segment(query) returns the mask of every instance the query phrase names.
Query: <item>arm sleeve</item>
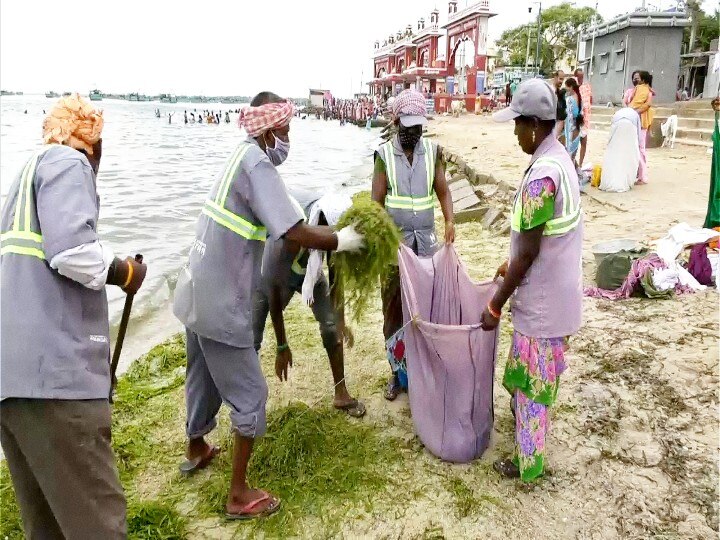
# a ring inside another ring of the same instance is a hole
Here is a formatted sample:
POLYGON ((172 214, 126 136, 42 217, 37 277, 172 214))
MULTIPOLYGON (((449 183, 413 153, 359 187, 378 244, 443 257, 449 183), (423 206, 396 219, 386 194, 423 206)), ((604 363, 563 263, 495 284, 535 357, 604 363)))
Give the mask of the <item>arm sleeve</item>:
POLYGON ((263 159, 254 166, 250 172, 249 179, 249 188, 248 203, 253 212, 267 229, 269 235, 273 238, 281 238, 290 229, 304 219, 297 208, 292 204, 284 184, 276 169, 267 159, 263 159))
POLYGON ((522 210, 521 231, 529 230, 537 227, 552 219, 554 214, 556 185, 552 178, 548 177, 543 177, 530 180, 526 183, 521 195, 522 199, 522 210))
POLYGON ((105 286, 109 267, 114 258, 114 254, 110 248, 99 241, 95 241, 68 249, 57 254, 51 259, 50 266, 60 274, 81 284, 93 290, 100 290, 105 286))
POLYGON ((37 194, 37 212, 43 239, 43 248, 48 260, 63 251, 85 244, 91 244, 99 240, 96 232, 98 209, 98 202, 93 173, 89 166, 79 159, 62 159, 57 161, 43 162, 38 166, 37 173, 42 179, 37 194))

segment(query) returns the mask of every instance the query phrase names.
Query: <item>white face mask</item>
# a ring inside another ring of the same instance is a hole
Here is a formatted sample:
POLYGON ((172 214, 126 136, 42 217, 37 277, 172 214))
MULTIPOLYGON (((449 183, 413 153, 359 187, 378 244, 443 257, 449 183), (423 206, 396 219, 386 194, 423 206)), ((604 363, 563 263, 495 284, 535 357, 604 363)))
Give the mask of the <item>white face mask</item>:
POLYGON ((281 139, 277 135, 273 133, 275 141, 274 147, 270 147, 266 142, 266 153, 274 166, 280 166, 287 158, 289 153, 290 141, 286 142, 281 139))

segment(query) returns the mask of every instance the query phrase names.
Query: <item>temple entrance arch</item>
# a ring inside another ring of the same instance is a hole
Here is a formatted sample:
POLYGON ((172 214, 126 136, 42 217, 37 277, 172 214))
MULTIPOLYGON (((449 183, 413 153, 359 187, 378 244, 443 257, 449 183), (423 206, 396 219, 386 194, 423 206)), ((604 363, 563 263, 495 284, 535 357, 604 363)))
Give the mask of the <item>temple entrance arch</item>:
POLYGON ((452 53, 451 64, 454 68, 456 85, 456 93, 461 94, 466 94, 468 89, 468 72, 475 64, 475 45, 472 39, 465 37, 457 42, 452 53))

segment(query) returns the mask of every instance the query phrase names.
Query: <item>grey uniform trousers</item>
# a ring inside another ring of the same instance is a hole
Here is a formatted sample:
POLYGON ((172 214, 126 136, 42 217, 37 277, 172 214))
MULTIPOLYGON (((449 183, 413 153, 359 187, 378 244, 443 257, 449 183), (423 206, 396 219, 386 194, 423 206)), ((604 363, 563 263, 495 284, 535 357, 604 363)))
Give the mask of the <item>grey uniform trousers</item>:
MULTIPOLYGON (((319 325, 323 345, 327 351, 332 351, 341 341, 338 331, 338 316, 330 294, 330 287, 326 277, 322 275, 315 285, 313 292, 314 301, 311 307, 315 318, 319 325)), ((259 351, 262 344, 264 331, 270 307, 268 295, 264 289, 258 288, 253 294, 253 321, 254 343, 255 349, 259 351)), ((297 287, 290 285, 282 290, 283 310, 287 307, 295 293, 301 294, 302 283, 297 287)))
POLYGON ((111 444, 111 412, 108 400, 63 400, 11 398, 0 402, 0 441, 6 457, 21 515, 26 538, 48 540, 62 539, 76 540, 121 539, 126 537, 126 502, 119 479, 111 444))
POLYGON ((185 388, 187 416, 186 431, 190 439, 201 438, 217 426, 216 417, 223 402, 230 408, 230 418, 233 430, 243 436, 252 438, 264 435, 266 428, 266 402, 268 394, 268 387, 262 372, 257 353, 253 347, 239 348, 200 336, 186 328, 187 344, 187 362, 185 388))

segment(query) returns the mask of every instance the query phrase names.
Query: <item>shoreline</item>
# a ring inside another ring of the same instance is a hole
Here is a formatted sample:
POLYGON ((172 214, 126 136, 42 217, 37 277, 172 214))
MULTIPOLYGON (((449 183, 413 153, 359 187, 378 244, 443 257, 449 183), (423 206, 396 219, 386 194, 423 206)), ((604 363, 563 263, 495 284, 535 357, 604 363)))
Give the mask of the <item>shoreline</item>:
MULTIPOLYGON (((280 514, 251 524, 228 523, 221 517, 229 472, 229 452, 224 452, 214 465, 186 480, 175 470, 184 450, 184 349, 175 337, 132 364, 120 381, 113 417, 113 441, 128 501, 131 531, 151 526, 179 538, 288 537, 427 537, 542 538, 552 537, 617 538, 659 535, 716 539, 718 528, 718 351, 717 290, 710 290, 667 300, 632 299, 615 302, 584 298, 582 329, 573 339, 548 442, 549 473, 540 482, 528 485, 502 480, 492 470, 492 461, 512 450, 514 425, 500 381, 512 330, 509 318, 503 317, 495 374, 495 424, 490 446, 482 457, 468 465, 445 464, 427 452, 415 435, 406 394, 389 404, 381 396, 389 370, 384 355, 379 294, 365 320, 351 322, 357 342, 346 353, 346 375, 349 391, 367 404, 366 418, 356 421, 332 410, 332 378, 313 315, 296 297, 286 312, 286 326, 295 361, 287 383, 279 383, 273 374, 274 347, 262 348, 261 364, 268 381, 270 426, 251 465, 252 484, 276 490, 284 500, 280 514)), ((661 236, 675 219, 694 224, 705 210, 709 159, 689 151, 650 149, 651 184, 628 193, 582 196, 586 215, 583 261, 585 283, 594 280, 593 242, 628 235, 643 239, 661 236), (683 182, 676 181, 680 164, 683 182)), ((459 118, 437 118, 428 125, 436 141, 478 175, 492 175, 507 201, 529 158, 518 150, 511 126, 493 124, 486 118, 467 115, 459 118)), ((457 224, 457 251, 474 280, 489 279, 507 254, 509 239, 474 222, 457 224)), ((210 440, 229 449, 227 412, 223 412, 210 440)), ((3 464, 0 508, 5 516, 14 517, 3 464)), ((598 162, 606 135, 592 131, 588 157, 598 162)), ((12 520, 4 519, 0 535, 13 538, 12 520)))

